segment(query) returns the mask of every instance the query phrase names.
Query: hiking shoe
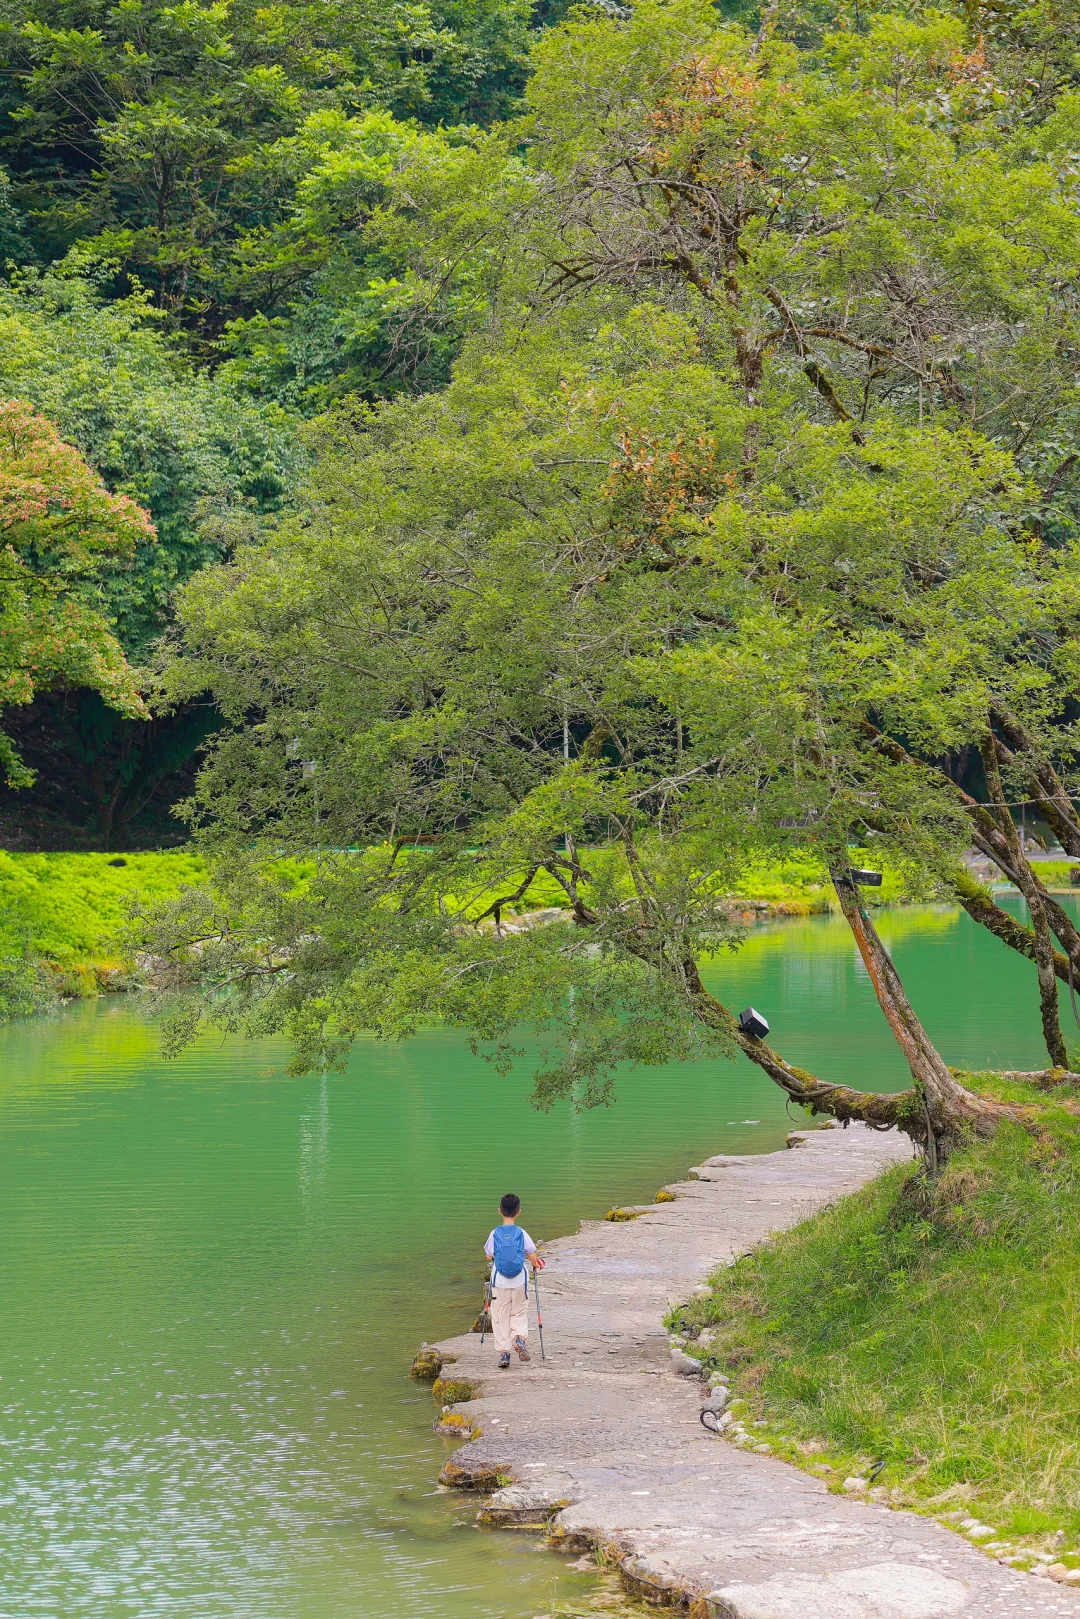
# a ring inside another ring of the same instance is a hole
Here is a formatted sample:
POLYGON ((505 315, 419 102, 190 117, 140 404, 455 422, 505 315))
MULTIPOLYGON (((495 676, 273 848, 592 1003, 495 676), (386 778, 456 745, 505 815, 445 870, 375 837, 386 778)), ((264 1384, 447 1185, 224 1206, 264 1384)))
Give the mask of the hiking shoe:
POLYGON ((498 1365, 498 1369, 509 1369, 511 1362, 511 1357, 509 1351, 502 1353, 499 1358, 498 1365))
POLYGON ((528 1362, 531 1358, 527 1350, 524 1338, 516 1337, 513 1341, 513 1346, 519 1358, 523 1362, 528 1362))

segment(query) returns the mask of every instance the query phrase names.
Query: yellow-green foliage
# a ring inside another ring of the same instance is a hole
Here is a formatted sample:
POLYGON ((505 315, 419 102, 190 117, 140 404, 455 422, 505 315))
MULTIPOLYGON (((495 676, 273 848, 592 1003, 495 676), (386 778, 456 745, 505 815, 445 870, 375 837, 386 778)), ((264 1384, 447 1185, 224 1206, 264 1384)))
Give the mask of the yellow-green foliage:
MULTIPOLYGON (((95 994, 99 986, 94 970, 123 965, 123 928, 132 900, 168 898, 184 886, 206 882, 206 868, 197 856, 183 849, 133 854, 77 853, 22 854, 0 850, 0 965, 19 982, 0 982, 0 1014, 21 1015, 44 1008, 59 990, 65 994, 95 994), (42 978, 38 963, 49 969, 42 978)), ((795 856, 776 864, 762 863, 748 868, 736 891, 740 897, 763 899, 793 913, 828 909, 831 891, 827 872, 811 858, 795 856)), ((567 904, 565 893, 554 880, 541 871, 524 897, 507 910, 522 911, 567 904)), ((305 883, 315 868, 312 861, 289 859, 275 863, 275 874, 286 889, 305 883)), ((868 900, 895 899, 902 895, 902 881, 895 873, 886 871, 882 890, 865 890, 868 900)), ((459 897, 470 915, 479 916, 499 895, 494 889, 459 897)), ((603 862, 603 850, 592 854, 593 863, 603 862)))
POLYGON ((936 1184, 914 1168, 897 1168, 716 1277, 714 1297, 679 1310, 680 1325, 716 1324, 708 1355, 732 1374, 734 1389, 776 1450, 839 1481, 882 1459, 881 1485, 912 1505, 943 1511, 963 1505, 1013 1541, 1060 1530, 1080 1562, 1080 1108, 1072 1088, 1048 1096, 1013 1084, 1013 1098, 1038 1108, 1041 1134, 1006 1124, 993 1140, 954 1156, 936 1184))
MULTIPOLYGON (((567 908, 569 903, 565 890, 545 871, 538 871, 523 896, 505 907, 505 912, 519 914, 533 910, 556 907, 567 908)), ((509 878, 498 888, 479 887, 474 893, 449 896, 447 905, 461 907, 470 918, 480 917, 501 895, 514 892, 524 878, 526 872, 522 871, 509 878)))
MULTIPOLYGON (((0 957, 24 954, 63 968, 118 964, 122 957, 121 937, 129 906, 134 898, 157 899, 171 896, 186 884, 196 885, 206 881, 206 869, 197 855, 181 849, 121 855, 98 853, 22 854, 0 850, 0 957)), ((827 872, 810 858, 794 857, 773 865, 763 862, 749 868, 735 891, 739 896, 778 902, 792 910, 827 909, 831 892, 827 872)), ((564 891, 545 873, 538 873, 526 895, 510 909, 519 911, 567 904, 564 891)), ((296 859, 280 861, 274 869, 286 888, 304 882, 313 868, 312 863, 296 859)), ((901 878, 886 871, 882 890, 865 890, 868 899, 895 899, 902 894, 901 878)), ((479 915, 497 896, 495 890, 460 898, 472 915, 479 915)))
POLYGON ((198 857, 184 850, 118 856, 101 853, 63 853, 25 854, 0 851, 0 957, 24 953, 62 967, 121 962, 120 935, 133 898, 166 898, 184 886, 205 880, 204 868, 198 857))
POLYGON ((433 1396, 437 1403, 450 1405, 467 1402, 476 1397, 478 1392, 477 1386, 468 1379, 440 1376, 434 1383, 432 1389, 433 1396))

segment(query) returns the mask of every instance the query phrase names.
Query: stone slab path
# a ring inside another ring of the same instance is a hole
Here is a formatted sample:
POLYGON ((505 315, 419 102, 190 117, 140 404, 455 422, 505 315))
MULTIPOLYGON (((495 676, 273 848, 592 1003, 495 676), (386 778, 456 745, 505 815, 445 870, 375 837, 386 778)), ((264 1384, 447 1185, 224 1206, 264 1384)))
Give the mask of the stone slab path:
POLYGON ((481 1521, 508 1525, 549 1524, 555 1541, 570 1546, 603 1546, 616 1557, 629 1589, 652 1600, 687 1606, 703 1619, 1020 1619, 1028 1615, 1080 1618, 1080 1591, 1000 1565, 961 1537, 927 1518, 829 1493, 824 1483, 779 1461, 706 1433, 699 1422, 701 1383, 675 1372, 661 1318, 669 1303, 682 1301, 721 1263, 867 1181, 886 1164, 909 1155, 907 1141, 856 1127, 806 1133, 803 1147, 763 1156, 714 1158, 672 1188, 676 1198, 627 1223, 584 1222, 580 1232, 545 1245, 541 1292, 548 1359, 540 1361, 533 1328, 531 1364, 498 1371, 491 1341, 470 1333, 438 1345, 448 1376, 470 1379, 478 1396, 452 1408, 479 1428, 481 1436, 453 1452, 443 1481, 489 1489, 495 1473, 513 1481, 483 1501, 481 1521))

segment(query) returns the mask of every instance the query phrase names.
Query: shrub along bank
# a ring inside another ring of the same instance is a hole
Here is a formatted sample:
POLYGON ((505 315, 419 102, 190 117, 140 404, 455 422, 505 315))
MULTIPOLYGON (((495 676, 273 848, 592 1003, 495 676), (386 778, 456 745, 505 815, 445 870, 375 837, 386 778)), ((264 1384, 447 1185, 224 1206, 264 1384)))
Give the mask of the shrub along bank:
POLYGON ((1016 1567, 1044 1568, 1066 1583, 1080 1583, 1080 1092, 1061 1086, 1051 1096, 1014 1082, 1007 1095, 1038 1110, 1040 1133, 1004 1126, 992 1140, 954 1156, 935 1182, 916 1166, 900 1167, 716 1275, 711 1296, 674 1312, 671 1324, 688 1337, 686 1348, 729 1378, 732 1392, 725 1433, 738 1444, 764 1446, 842 1489, 938 1516, 1016 1567))

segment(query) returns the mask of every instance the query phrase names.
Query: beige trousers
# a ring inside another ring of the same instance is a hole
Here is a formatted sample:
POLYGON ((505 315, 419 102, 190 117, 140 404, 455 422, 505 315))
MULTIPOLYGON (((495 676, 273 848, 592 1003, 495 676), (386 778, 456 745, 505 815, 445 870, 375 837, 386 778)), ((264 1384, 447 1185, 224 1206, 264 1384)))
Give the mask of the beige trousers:
POLYGON ((528 1330, 528 1317, 526 1291, 524 1286, 510 1288, 493 1288, 491 1299, 491 1321, 496 1351, 500 1354, 511 1350, 513 1337, 526 1338, 528 1330))

